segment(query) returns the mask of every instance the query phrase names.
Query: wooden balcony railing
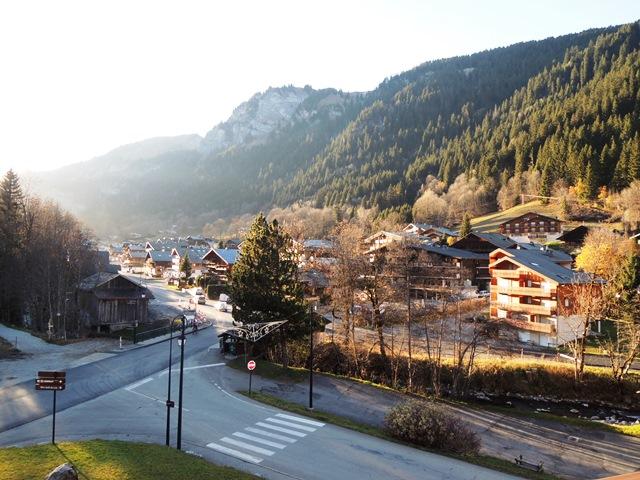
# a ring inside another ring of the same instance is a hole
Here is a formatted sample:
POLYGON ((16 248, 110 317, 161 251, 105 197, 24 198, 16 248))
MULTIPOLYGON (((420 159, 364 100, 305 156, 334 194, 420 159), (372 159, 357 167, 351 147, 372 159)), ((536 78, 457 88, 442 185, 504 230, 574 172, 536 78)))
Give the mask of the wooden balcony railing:
POLYGON ((491 302, 491 306, 502 310, 514 312, 520 312, 530 314, 551 315, 551 308, 542 305, 538 305, 521 303, 504 303, 496 301, 495 302, 491 302))
POLYGON ((539 287, 511 287, 503 286, 497 285, 499 286, 492 286, 492 289, 496 288, 498 293, 510 295, 522 295, 535 297, 539 297, 550 298, 556 291, 546 290, 539 287))
POLYGON ((492 276, 495 277, 502 278, 517 279, 521 276, 519 270, 494 269, 492 271, 492 276))
POLYGON ((551 334, 555 333, 555 325, 551 324, 535 322, 530 322, 526 321, 507 318, 501 318, 501 320, 510 325, 520 329, 525 330, 543 333, 551 334))

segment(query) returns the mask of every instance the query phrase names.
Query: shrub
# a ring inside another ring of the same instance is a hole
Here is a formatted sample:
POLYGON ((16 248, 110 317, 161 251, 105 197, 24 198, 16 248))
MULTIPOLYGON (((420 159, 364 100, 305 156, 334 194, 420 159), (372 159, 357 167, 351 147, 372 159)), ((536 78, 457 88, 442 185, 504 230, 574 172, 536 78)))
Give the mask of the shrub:
POLYGON ((469 455, 478 453, 480 446, 480 442, 476 434, 468 428, 464 422, 446 412, 440 407, 432 403, 413 400, 408 402, 397 405, 390 410, 385 418, 385 427, 389 434, 398 439, 422 446, 447 452, 469 455))

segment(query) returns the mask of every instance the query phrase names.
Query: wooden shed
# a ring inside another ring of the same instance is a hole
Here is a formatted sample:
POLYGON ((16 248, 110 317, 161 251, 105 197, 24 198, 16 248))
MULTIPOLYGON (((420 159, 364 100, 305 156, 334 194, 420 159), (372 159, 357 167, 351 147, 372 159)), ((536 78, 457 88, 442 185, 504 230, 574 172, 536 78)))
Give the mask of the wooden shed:
POLYGON ((76 298, 81 320, 85 326, 95 331, 108 331, 115 330, 125 327, 148 323, 148 301, 154 297, 149 290, 140 284, 120 274, 100 272, 86 278, 78 285, 76 298))

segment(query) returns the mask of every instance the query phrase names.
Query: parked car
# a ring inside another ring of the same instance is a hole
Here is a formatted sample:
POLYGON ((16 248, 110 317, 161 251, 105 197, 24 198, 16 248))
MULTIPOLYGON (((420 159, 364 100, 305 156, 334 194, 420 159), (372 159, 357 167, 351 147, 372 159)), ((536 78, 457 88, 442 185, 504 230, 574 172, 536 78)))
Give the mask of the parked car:
POLYGON ((200 304, 206 304, 206 297, 203 295, 201 294, 197 296, 197 303, 200 304))
POLYGON ((225 312, 229 312, 231 309, 230 305, 229 305, 225 302, 218 302, 218 303, 217 307, 219 311, 225 312))
POLYGON ((489 291, 485 290, 479 290, 477 294, 478 298, 482 298, 489 297, 490 294, 489 291))

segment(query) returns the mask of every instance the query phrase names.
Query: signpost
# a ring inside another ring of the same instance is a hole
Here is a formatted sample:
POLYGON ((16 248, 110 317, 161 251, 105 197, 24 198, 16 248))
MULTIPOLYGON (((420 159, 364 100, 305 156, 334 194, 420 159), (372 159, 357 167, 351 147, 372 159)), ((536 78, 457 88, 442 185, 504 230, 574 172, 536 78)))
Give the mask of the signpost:
POLYGON ((55 426, 57 390, 64 390, 66 385, 66 372, 46 371, 39 371, 35 386, 36 390, 53 390, 52 437, 52 444, 55 444, 55 426))
POLYGON ((249 396, 251 396, 252 384, 252 375, 253 371, 256 367, 256 363, 254 360, 250 360, 247 364, 247 367, 249 371, 249 396))

